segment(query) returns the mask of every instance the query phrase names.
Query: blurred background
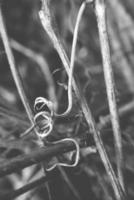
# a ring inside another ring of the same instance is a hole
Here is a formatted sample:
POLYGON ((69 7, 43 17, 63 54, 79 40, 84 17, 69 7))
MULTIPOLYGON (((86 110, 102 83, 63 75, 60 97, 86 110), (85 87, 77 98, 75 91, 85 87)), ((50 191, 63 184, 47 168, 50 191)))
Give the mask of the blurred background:
MULTIPOLYGON (((14 55, 16 66, 20 74, 26 94, 32 110, 34 111, 33 107, 35 98, 41 96, 53 101, 54 105, 58 108, 58 112, 64 111, 67 106, 67 76, 61 61, 48 36, 42 26, 38 14, 42 3, 38 0, 1 0, 0 4, 11 47, 14 55)), ((134 0, 106 0, 107 14, 107 21, 112 63, 116 86, 116 93, 117 103, 119 108, 131 104, 131 108, 125 110, 121 117, 122 140, 125 165, 124 168, 124 175, 129 198, 134 199, 134 111, 133 99, 134 93, 134 0)), ((82 157, 78 166, 73 169, 57 169, 49 173, 58 174, 58 178, 48 182, 50 195, 48 195, 48 186, 43 184, 27 193, 16 198, 18 200, 35 200, 50 199, 55 200, 59 199, 68 200, 80 199, 89 200, 109 200, 114 199, 114 195, 104 168, 98 154, 90 154, 86 153, 82 157)), ((95 117, 96 123, 100 123, 102 118, 109 113, 104 78, 96 18, 94 12, 92 4, 87 6, 80 24, 75 61, 75 68, 74 72, 79 81, 80 86, 95 117)), ((0 38, 0 163, 24 153, 29 153, 38 146, 36 138, 32 133, 25 138, 20 139, 19 136, 31 125, 28 119, 16 88, 8 63, 2 40, 0 38)), ((50 7, 52 18, 52 22, 55 33, 63 45, 68 56, 70 59, 71 48, 75 23, 80 6, 83 1, 79 0, 50 0, 50 7)), ((68 118, 57 120, 54 127, 55 137, 60 138, 64 136, 74 136, 88 133, 88 127, 79 107, 77 100, 74 95, 74 104, 73 109, 68 118)), ((0 179, 0 192, 7 192, 20 187, 35 179, 40 177, 43 173, 40 165, 36 165, 0 179)), ((104 143, 110 159, 115 168, 115 157, 111 125, 108 124, 101 130, 104 143)), ((93 140, 90 145, 94 145, 93 140)))

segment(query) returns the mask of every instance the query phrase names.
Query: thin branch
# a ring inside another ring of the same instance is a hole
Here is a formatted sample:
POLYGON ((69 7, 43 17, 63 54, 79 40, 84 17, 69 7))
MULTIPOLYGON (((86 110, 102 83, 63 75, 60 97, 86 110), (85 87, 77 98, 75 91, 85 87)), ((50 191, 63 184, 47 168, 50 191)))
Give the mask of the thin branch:
MULTIPOLYGON (((35 132, 37 133, 37 131, 35 127, 34 126, 34 117, 31 109, 27 98, 21 81, 21 77, 20 77, 19 73, 16 68, 15 63, 14 57, 12 51, 10 47, 10 43, 9 42, 7 33, 3 18, 1 8, 0 9, 0 31, 3 42, 7 57, 9 64, 10 69, 14 80, 19 94, 22 102, 23 104, 30 121, 32 126, 33 127, 35 132)), ((25 134, 25 136, 27 132, 26 130, 25 134)), ((17 171, 17 168, 16 169, 17 171)))
POLYGON ((26 111, 30 121, 32 125, 34 124, 33 115, 32 116, 32 111, 29 104, 23 88, 23 86, 21 82, 20 76, 16 68, 15 63, 14 57, 11 49, 10 46, 7 33, 3 18, 2 13, 1 7, 0 9, 0 29, 1 37, 3 42, 7 57, 10 69, 14 80, 19 94, 26 111))
POLYGON ((123 189, 124 189, 123 172, 122 174, 123 162, 122 143, 121 136, 121 132, 119 122, 119 118, 117 108, 115 90, 115 83, 113 75, 112 64, 111 66, 110 50, 109 46, 107 29, 106 22, 105 4, 104 0, 96 0, 95 3, 95 10, 98 26, 99 35, 101 47, 101 51, 103 64, 104 75, 108 100, 111 117, 112 124, 115 142, 116 159, 117 163, 117 167, 118 177, 123 189))
MULTIPOLYGON (((77 97, 79 101, 84 115, 90 130, 92 130, 95 143, 98 151, 100 155, 101 159, 103 163, 112 185, 114 190, 115 194, 117 200, 122 200, 120 199, 124 198, 124 193, 120 184, 120 183, 116 177, 115 173, 114 173, 113 169, 106 152, 98 130, 93 117, 90 109, 89 108, 85 98, 82 92, 77 86, 73 78, 73 88, 77 97)), ((50 38, 50 39, 59 55, 66 70, 69 75, 69 61, 67 56, 60 42, 56 36, 53 30, 51 23, 51 17, 48 6, 48 1, 46 1, 42 0, 42 8, 40 12, 41 21, 44 29, 47 33, 50 38)))
POLYGON ((71 52, 70 64, 70 68, 68 76, 68 106, 65 112, 59 115, 55 115, 57 116, 61 116, 61 117, 65 116, 69 114, 72 108, 73 101, 72 98, 72 87, 73 73, 74 69, 75 55, 77 42, 78 36, 78 32, 81 19, 83 15, 84 11, 86 7, 86 2, 87 1, 83 2, 79 10, 76 21, 73 37, 73 40, 71 52))
MULTIPOLYGON (((2 177, 6 175, 10 174, 14 172, 16 172, 34 164, 36 164, 44 161, 59 154, 67 152, 73 150, 77 149, 76 148, 74 144, 74 143, 67 141, 68 142, 64 142, 51 145, 53 146, 48 147, 44 147, 34 150, 29 154, 18 156, 17 157, 10 160, 3 162, 5 163, 0 163, 0 177, 2 177)), ((83 137, 82 139, 76 139, 78 140, 81 147, 85 147, 85 145, 84 141, 86 140, 88 140, 83 137)))

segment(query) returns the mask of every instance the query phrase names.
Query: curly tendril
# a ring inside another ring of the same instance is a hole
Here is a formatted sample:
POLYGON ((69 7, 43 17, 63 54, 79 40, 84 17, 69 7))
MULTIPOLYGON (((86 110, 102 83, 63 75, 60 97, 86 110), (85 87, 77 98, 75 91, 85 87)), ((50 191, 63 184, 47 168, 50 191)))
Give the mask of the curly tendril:
MULTIPOLYGON (((72 92, 72 86, 73 76, 75 57, 76 47, 77 43, 78 33, 80 22, 85 9, 87 3, 91 2, 91 1, 87 0, 83 2, 79 10, 75 26, 73 37, 72 48, 71 52, 70 67, 68 77, 68 104, 67 108, 63 113, 59 114, 55 112, 54 111, 54 107, 53 103, 45 98, 41 97, 37 97, 35 100, 34 107, 36 114, 34 118, 34 121, 37 126, 38 126, 37 135, 42 139, 46 138, 51 132, 53 128, 53 118, 54 116, 59 117, 64 117, 68 115, 71 112, 73 103, 72 92)), ((72 138, 66 138, 52 143, 54 144, 59 143, 67 141, 71 141, 75 144, 76 148, 75 161, 73 164, 61 163, 60 162, 55 164, 48 169, 46 170, 49 171, 53 169, 57 166, 75 167, 78 163, 79 159, 80 149, 79 145, 76 140, 75 140, 72 138)), ((44 14, 43 10, 39 10, 39 15, 43 25, 46 26, 45 22, 46 24, 47 22, 47 26, 51 28, 51 21, 49 18, 49 14, 50 14, 47 9, 47 15, 44 14)))
POLYGON ((53 104, 45 98, 41 97, 37 97, 39 98, 36 98, 34 105, 34 109, 36 113, 34 117, 34 121, 37 127, 37 131, 36 132, 37 136, 38 136, 42 139, 48 136, 51 132, 53 128, 53 104))
MULTIPOLYGON (((79 10, 78 13, 74 30, 72 46, 71 51, 70 66, 68 76, 68 105, 66 109, 63 113, 59 114, 60 113, 55 113, 53 114, 57 117, 63 117, 67 116, 70 112, 72 108, 73 103, 72 100, 72 87, 73 75, 74 67, 75 57, 77 41, 78 37, 78 33, 80 22, 84 12, 87 3, 91 3, 93 1, 91 0, 85 0, 81 5, 79 10)), ((49 30, 52 30, 49 9, 48 10, 46 6, 46 8, 45 10, 41 9, 39 12, 39 16, 44 27, 47 27, 47 29, 52 37, 54 37, 53 33, 49 30)))
POLYGON ((52 143, 55 144, 65 142, 66 142, 70 141, 74 143, 76 148, 75 160, 73 164, 69 164, 60 162, 53 164, 50 168, 46 168, 46 171, 50 171, 57 167, 57 166, 61 166, 64 167, 62 166, 67 167, 76 167, 79 161, 80 155, 80 149, 79 145, 75 139, 71 138, 64 138, 66 139, 62 139, 58 141, 52 143))
MULTIPOLYGON (((35 101, 34 108, 35 112, 38 112, 35 115, 34 120, 37 127, 38 128, 36 132, 38 137, 42 139, 46 138, 51 132, 53 128, 53 106, 52 102, 48 101, 47 99, 42 97, 37 97, 35 101)), ((57 141, 51 142, 51 144, 55 144, 70 141, 74 143, 76 148, 75 159, 74 163, 73 164, 69 164, 61 162, 56 163, 51 166, 51 167, 46 169, 47 171, 51 171, 52 170, 56 167, 59 166, 70 167, 74 167, 78 164, 80 155, 80 148, 78 143, 75 139, 71 138, 65 138, 57 141)))

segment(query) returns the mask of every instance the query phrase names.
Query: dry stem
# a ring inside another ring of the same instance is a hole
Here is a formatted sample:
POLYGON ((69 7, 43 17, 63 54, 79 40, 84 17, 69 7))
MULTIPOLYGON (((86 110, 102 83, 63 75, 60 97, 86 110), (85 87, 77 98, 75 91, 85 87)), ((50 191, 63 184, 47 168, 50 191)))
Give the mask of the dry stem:
POLYGON ((97 19, 99 34, 101 47, 101 51, 103 63, 104 76, 105 78, 106 88, 109 106, 111 117, 112 124, 115 142, 116 159, 117 163, 117 167, 118 177, 123 189, 124 189, 124 184, 122 171, 123 163, 122 144, 121 137, 121 133, 120 129, 118 113, 117 108, 115 92, 115 83, 113 75, 113 72, 111 64, 110 52, 108 38, 106 23, 105 5, 104 0, 96 0, 95 3, 95 11, 97 19))
MULTIPOLYGON (((98 151, 100 155, 102 161, 105 167, 107 173, 109 177, 115 193, 117 200, 122 200, 120 199, 124 198, 124 194, 121 187, 120 183, 117 179, 114 172, 108 157, 106 152, 102 141, 100 135, 99 131, 97 129, 94 119, 90 110, 88 106, 85 98, 73 79, 73 88, 79 101, 81 105, 81 107, 87 122, 89 126, 89 129, 92 129, 93 135, 96 145, 98 151)), ((69 75, 69 61, 67 56, 60 42, 57 38, 53 30, 51 23, 51 18, 48 6, 48 2, 43 0, 42 1, 42 9, 40 12, 41 21, 44 28, 48 35, 49 35, 50 39, 58 53, 67 72, 69 75)))
MULTIPOLYGON (((66 142, 58 143, 46 148, 43 147, 37 150, 37 149, 32 152, 29 154, 17 156, 17 157, 12 159, 12 160, 5 161, 5 162, 0 164, 0 177, 2 177, 4 176, 12 173, 25 168, 34 164, 39 163, 57 155, 63 153, 73 150, 77 149, 76 148, 73 142, 68 141, 66 142)), ((76 139, 79 140, 80 147, 85 147, 85 143, 86 138, 82 138, 80 139, 76 139)), ((91 146, 91 148, 91 153, 94 153, 94 148, 93 151, 91 146)))
POLYGON ((10 69, 14 80, 19 94, 22 102, 24 106, 31 123, 33 126, 34 122, 32 112, 32 111, 29 104, 23 88, 23 86, 21 82, 20 76, 16 68, 15 63, 14 57, 11 49, 10 46, 7 33, 3 18, 1 8, 0 9, 0 31, 2 39, 6 53, 10 69))

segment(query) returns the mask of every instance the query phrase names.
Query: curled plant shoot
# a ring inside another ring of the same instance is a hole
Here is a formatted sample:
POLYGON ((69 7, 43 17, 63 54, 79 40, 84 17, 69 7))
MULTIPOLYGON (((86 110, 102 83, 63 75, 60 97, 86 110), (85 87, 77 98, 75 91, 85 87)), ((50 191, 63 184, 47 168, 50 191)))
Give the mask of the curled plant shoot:
MULTIPOLYGON (((53 128, 53 104, 49 101, 46 99, 42 97, 39 97, 35 99, 34 109, 36 113, 34 119, 35 123, 37 127, 37 136, 41 139, 43 140, 45 138, 50 134, 53 128)), ((77 166, 77 165, 79 161, 80 153, 80 149, 79 145, 75 139, 71 138, 66 138, 53 142, 51 142, 51 144, 55 144, 64 142, 71 141, 75 144, 76 148, 76 152, 75 159, 74 163, 72 164, 63 163, 59 162, 51 166, 51 167, 45 170, 50 171, 54 169, 55 167, 60 166, 69 167, 73 167, 77 166)))
MULTIPOLYGON (((38 124, 38 121, 40 121, 40 126, 42 122, 42 127, 40 128, 39 126, 39 131, 37 131, 37 135, 42 139, 43 139, 48 136, 51 132, 53 128, 53 119, 52 121, 53 116, 60 117, 64 117, 68 115, 71 111, 73 102, 72 101, 72 84, 74 67, 75 57, 76 47, 78 35, 78 31, 81 19, 86 6, 86 3, 90 1, 84 1, 81 6, 79 10, 78 14, 74 31, 73 38, 71 53, 70 65, 68 77, 68 105, 66 110, 61 114, 55 113, 53 109, 54 108, 53 103, 49 101, 45 98, 41 97, 37 97, 35 101, 34 107, 35 111, 38 111, 34 118, 35 124, 38 124), (42 111, 43 107, 44 108, 47 107, 47 111, 42 111)), ((57 166, 75 167, 78 164, 80 151, 78 143, 73 139, 71 138, 66 138, 52 143, 54 144, 60 142, 70 141, 70 140, 75 143, 76 149, 76 154, 75 161, 73 164, 59 163, 54 164, 53 166, 46 170, 48 170, 49 171, 53 169, 57 166)), ((44 15, 43 11, 41 10, 39 13, 40 18, 42 18, 44 15)))
POLYGON ((39 98, 36 98, 34 105, 34 109, 36 113, 34 119, 34 121, 38 128, 37 135, 39 137, 42 139, 48 136, 51 132, 53 128, 53 114, 52 103, 46 99, 42 97, 37 97, 39 98))
MULTIPOLYGON (((85 9, 87 3, 92 2, 91 0, 88 0, 84 1, 80 7, 80 9, 79 9, 76 21, 73 37, 72 47, 71 51, 70 66, 68 76, 68 105, 66 110, 62 113, 61 114, 55 113, 53 114, 57 117, 63 117, 67 116, 70 112, 72 108, 73 103, 72 100, 72 84, 73 76, 74 66, 75 58, 76 48, 78 36, 78 32, 81 19, 85 9)), ((52 25, 50 23, 49 19, 50 21, 49 15, 49 11, 47 10, 46 14, 45 12, 45 17, 44 19, 44 14, 43 10, 40 10, 39 12, 39 16, 43 24, 45 21, 45 25, 48 27, 52 25)))
MULTIPOLYGON (((43 111, 45 112, 40 112, 36 114, 34 119, 35 123, 37 123, 37 119, 42 116, 46 125, 45 128, 48 128, 49 126, 49 130, 43 133, 42 135, 37 133, 41 138, 48 136, 52 129, 52 120, 49 119, 54 116, 57 117, 64 117, 68 115, 71 111, 73 103, 72 92, 72 85, 74 66, 76 49, 78 34, 79 27, 81 19, 87 3, 92 1, 87 0, 89 1, 84 1, 80 7, 77 17, 74 31, 73 38, 72 47, 71 52, 70 65, 68 76, 68 104, 67 108, 63 113, 59 114, 55 112, 54 111, 54 106, 52 102, 43 97, 37 97, 35 100, 35 102, 34 107, 35 111, 40 111, 43 107, 47 106, 49 112, 43 111)), ((45 23, 49 28, 50 24, 49 12, 47 9, 47 12, 45 14, 45 18, 44 17, 44 13, 41 9, 39 12, 40 19, 43 21, 44 24, 44 19, 45 19, 45 23)))
MULTIPOLYGON (((91 0, 87 0, 83 2, 79 9, 76 21, 73 37, 72 47, 71 50, 70 67, 68 73, 68 104, 67 108, 63 113, 59 114, 55 112, 54 111, 54 106, 52 102, 43 97, 37 97, 35 100, 35 102, 34 107, 35 111, 40 111, 43 107, 47 106, 48 110, 49 110, 48 112, 44 111, 42 111, 36 114, 34 118, 35 123, 37 123, 37 119, 42 116, 43 119, 44 117, 44 122, 45 126, 44 129, 46 128, 43 133, 44 134, 37 133, 38 136, 42 138, 47 137, 51 131, 52 129, 52 121, 51 119, 53 116, 58 117, 64 117, 68 115, 71 112, 73 103, 72 96, 73 95, 72 91, 72 87, 73 75, 75 58, 76 48, 78 36, 78 32, 80 23, 82 17, 87 3, 92 2, 91 0)), ((40 10, 39 12, 39 16, 43 24, 45 23, 45 26, 47 26, 49 31, 49 27, 51 27, 50 17, 49 16, 50 14, 48 9, 45 9, 45 18, 43 10, 40 10)))

